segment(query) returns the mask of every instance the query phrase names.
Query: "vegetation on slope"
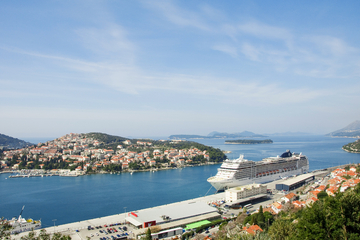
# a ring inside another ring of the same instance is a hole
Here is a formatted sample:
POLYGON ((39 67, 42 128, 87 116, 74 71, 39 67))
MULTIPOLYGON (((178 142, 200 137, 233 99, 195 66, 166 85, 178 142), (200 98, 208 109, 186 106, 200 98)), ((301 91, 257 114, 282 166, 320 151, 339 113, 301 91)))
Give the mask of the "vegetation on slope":
POLYGON ((353 189, 349 189, 342 193, 338 192, 334 197, 325 195, 310 206, 305 208, 299 209, 294 208, 292 204, 288 203, 284 206, 288 209, 283 211, 274 219, 270 217, 267 212, 263 213, 260 209, 258 214, 247 215, 245 212, 240 214, 235 221, 231 222, 229 226, 223 226, 216 235, 216 239, 270 239, 274 240, 309 239, 350 239, 360 239, 360 183, 353 189), (232 229, 241 228, 248 223, 251 224, 256 224, 262 227, 265 231, 259 235, 250 238, 240 234, 238 231, 232 231, 232 229))
POLYGON ((95 132, 91 132, 84 135, 88 138, 92 138, 104 143, 107 144, 121 143, 126 140, 128 140, 128 138, 127 138, 116 136, 111 135, 103 133, 95 132))
POLYGON ((360 140, 356 140, 356 141, 343 146, 342 149, 346 151, 356 153, 360 153, 360 140))
POLYGON ((2 134, 0 134, 0 147, 4 147, 8 148, 13 149, 21 148, 33 145, 35 145, 28 142, 15 138, 2 134))

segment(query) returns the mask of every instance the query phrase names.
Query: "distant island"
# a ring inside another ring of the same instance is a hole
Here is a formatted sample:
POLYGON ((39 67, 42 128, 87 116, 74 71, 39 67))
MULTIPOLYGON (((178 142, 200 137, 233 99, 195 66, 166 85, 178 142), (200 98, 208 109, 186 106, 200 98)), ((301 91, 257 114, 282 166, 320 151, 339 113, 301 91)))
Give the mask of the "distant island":
POLYGON ((325 136, 336 137, 353 138, 360 138, 360 121, 355 121, 353 122, 347 126, 341 129, 330 133, 325 136))
POLYGON ((207 139, 226 138, 263 138, 268 136, 266 136, 247 131, 244 131, 240 133, 222 133, 214 131, 214 132, 209 133, 207 136, 197 135, 191 135, 183 134, 173 135, 169 136, 169 139, 207 139))
POLYGON ((225 144, 267 144, 272 143, 274 142, 270 139, 262 140, 255 140, 243 139, 239 139, 237 140, 227 140, 226 139, 225 144))

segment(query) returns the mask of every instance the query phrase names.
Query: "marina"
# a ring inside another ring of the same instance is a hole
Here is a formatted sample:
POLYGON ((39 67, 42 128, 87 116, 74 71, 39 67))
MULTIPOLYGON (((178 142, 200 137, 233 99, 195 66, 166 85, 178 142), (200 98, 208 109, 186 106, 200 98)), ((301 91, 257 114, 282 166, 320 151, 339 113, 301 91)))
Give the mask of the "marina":
POLYGON ((21 169, 23 170, 10 171, 11 175, 9 175, 9 178, 21 178, 40 177, 50 177, 54 176, 69 177, 77 177, 85 174, 84 173, 83 171, 70 171, 69 169, 65 169, 57 170, 58 169, 52 170, 48 170, 28 169, 21 169))
POLYGON ((34 175, 30 174, 17 174, 15 175, 10 175, 9 178, 22 178, 37 177, 48 177, 55 176, 57 175, 49 174, 34 175))

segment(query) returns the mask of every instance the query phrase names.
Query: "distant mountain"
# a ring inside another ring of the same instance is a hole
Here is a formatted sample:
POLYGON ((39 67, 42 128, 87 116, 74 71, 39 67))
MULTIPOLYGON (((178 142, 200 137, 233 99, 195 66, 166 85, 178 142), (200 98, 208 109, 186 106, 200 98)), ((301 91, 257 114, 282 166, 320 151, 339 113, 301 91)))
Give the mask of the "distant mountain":
MULTIPOLYGON (((244 131, 240 133, 228 133, 212 132, 211 135, 214 138, 236 138, 251 137, 249 138, 258 137, 266 137, 266 136, 247 131, 244 131)), ((208 137, 210 135, 209 133, 208 137)))
POLYGON ((276 133, 268 134, 266 135, 273 136, 301 136, 308 135, 312 135, 314 134, 303 132, 285 132, 281 133, 276 133))
POLYGON ((330 133, 325 136, 336 137, 343 137, 356 138, 360 138, 360 120, 359 122, 358 120, 353 122, 347 126, 341 129, 330 133))
POLYGON ((209 138, 244 138, 268 137, 266 136, 247 131, 244 131, 240 133, 222 133, 215 131, 213 131, 206 136, 198 135, 186 135, 182 134, 178 135, 172 135, 168 137, 171 139, 197 139, 202 138, 200 139, 209 138))
POLYGON ((0 134, 0 148, 16 149, 34 145, 34 144, 27 142, 26 141, 15 138, 2 134, 0 134))
POLYGON ((223 133, 214 131, 214 132, 209 133, 207 136, 212 137, 250 137, 257 136, 259 135, 252 132, 248 131, 244 131, 240 133, 230 133, 232 134, 227 133, 223 133))

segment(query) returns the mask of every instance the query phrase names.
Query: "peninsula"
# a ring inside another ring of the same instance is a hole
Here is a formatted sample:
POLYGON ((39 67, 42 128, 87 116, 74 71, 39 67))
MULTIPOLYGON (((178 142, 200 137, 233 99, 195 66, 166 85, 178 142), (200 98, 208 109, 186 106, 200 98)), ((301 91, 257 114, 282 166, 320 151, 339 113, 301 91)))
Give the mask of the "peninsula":
POLYGON ((240 139, 236 140, 225 140, 225 144, 267 144, 272 143, 274 142, 270 139, 262 140, 255 140, 243 139, 240 139))
POLYGON ((345 151, 353 153, 360 153, 360 140, 356 140, 356 141, 343 146, 342 149, 345 151))
POLYGON ((147 139, 131 139, 100 133, 71 133, 54 140, 18 149, 0 150, 0 171, 27 170, 39 170, 47 171, 40 174, 54 174, 76 176, 88 173, 99 173, 145 171, 215 163, 224 161, 227 157, 221 150, 198 143, 194 142, 178 140, 160 140, 156 141, 147 139), (58 172, 62 169, 67 171, 58 172))

